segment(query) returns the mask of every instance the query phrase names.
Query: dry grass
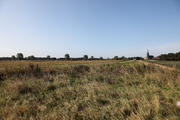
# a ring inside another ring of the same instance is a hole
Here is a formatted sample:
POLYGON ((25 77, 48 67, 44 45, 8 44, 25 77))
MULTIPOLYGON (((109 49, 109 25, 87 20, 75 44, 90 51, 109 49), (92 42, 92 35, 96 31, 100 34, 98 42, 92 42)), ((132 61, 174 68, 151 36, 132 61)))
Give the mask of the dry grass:
POLYGON ((4 73, 3 81, 0 82, 0 118, 5 119, 58 119, 56 120, 63 119, 133 119, 180 119, 180 107, 176 106, 176 102, 180 100, 180 72, 178 69, 172 71, 160 68, 152 65, 144 67, 143 63, 136 62, 131 63, 121 64, 118 63, 114 64, 95 64, 87 66, 88 65, 77 65, 76 67, 70 66, 63 66, 59 68, 54 67, 40 68, 37 72, 36 68, 26 68, 26 74, 19 74, 19 76, 15 74, 4 73))
POLYGON ((29 64, 30 63, 36 65, 38 64, 40 66, 47 66, 52 65, 50 66, 55 65, 63 65, 68 64, 66 65, 73 64, 89 64, 93 63, 91 64, 98 63, 106 63, 117 62, 121 60, 91 60, 93 61, 89 60, 85 60, 87 61, 82 60, 72 61, 60 61, 56 60, 52 61, 51 60, 47 61, 49 60, 39 61, 35 61, 37 60, 31 61, 32 60, 26 61, 28 60, 24 61, 23 60, 21 61, 0 61, 0 68, 4 68, 8 67, 6 68, 11 68, 23 66, 24 68, 24 66, 28 66, 29 64))
POLYGON ((179 68, 180 70, 180 61, 149 61, 147 62, 154 63, 161 65, 170 67, 175 68, 179 68))

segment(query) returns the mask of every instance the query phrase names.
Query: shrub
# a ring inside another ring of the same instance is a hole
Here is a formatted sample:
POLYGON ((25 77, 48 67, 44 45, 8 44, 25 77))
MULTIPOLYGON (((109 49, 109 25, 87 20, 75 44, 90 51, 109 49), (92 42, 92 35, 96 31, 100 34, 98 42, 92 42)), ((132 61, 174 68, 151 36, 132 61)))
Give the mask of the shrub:
POLYGON ((23 54, 21 53, 17 53, 17 58, 19 61, 23 59, 23 54))
POLYGON ((84 55, 83 59, 86 60, 88 60, 88 56, 86 55, 84 55))
POLYGON ((65 54, 65 60, 70 60, 70 55, 69 54, 65 54))

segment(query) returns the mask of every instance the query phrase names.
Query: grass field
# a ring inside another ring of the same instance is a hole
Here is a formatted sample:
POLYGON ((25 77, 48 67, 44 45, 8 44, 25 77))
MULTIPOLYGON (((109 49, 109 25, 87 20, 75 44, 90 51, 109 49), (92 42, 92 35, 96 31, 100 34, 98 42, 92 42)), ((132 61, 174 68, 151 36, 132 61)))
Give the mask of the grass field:
POLYGON ((167 66, 172 67, 180 68, 180 61, 149 61, 147 62, 154 63, 167 66))
POLYGON ((55 66, 60 65, 79 64, 86 64, 101 63, 111 63, 118 62, 121 60, 91 60, 93 61, 89 60, 85 61, 84 60, 74 61, 49 61, 51 60, 47 61, 49 60, 45 61, 34 61, 36 60, 32 61, 31 60, 29 61, 0 61, 0 68, 8 68, 23 67, 27 67, 30 63, 36 65, 38 64, 40 66, 55 66))
POLYGON ((64 119, 64 120, 71 119, 123 119, 138 120, 147 119, 145 120, 154 119, 180 119, 180 107, 176 105, 178 100, 180 102, 180 73, 179 69, 175 70, 166 70, 154 65, 146 65, 146 69, 143 64, 136 61, 137 62, 122 63, 102 64, 80 65, 75 66, 69 65, 70 66, 53 67, 55 66, 40 68, 42 67, 36 68, 30 65, 26 68, 20 68, 12 70, 8 69, 5 71, 1 71, 0 78, 0 119, 51 119, 55 120, 64 119))

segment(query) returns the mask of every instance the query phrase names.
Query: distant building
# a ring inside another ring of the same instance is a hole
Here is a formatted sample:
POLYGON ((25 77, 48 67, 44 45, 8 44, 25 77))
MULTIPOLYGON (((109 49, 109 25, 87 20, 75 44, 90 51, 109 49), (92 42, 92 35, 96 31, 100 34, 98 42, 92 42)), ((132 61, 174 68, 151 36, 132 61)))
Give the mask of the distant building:
POLYGON ((147 49, 146 58, 145 57, 146 60, 153 59, 155 57, 153 55, 149 55, 149 51, 147 49))

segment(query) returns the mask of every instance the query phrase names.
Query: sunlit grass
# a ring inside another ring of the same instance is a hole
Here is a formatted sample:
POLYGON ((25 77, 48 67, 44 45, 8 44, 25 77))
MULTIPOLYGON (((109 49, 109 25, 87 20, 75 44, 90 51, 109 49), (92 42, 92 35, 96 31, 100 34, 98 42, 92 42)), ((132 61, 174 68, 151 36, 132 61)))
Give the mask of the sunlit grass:
POLYGON ((12 73, 7 70, 3 72, 3 76, 0 83, 0 118, 5 119, 81 119, 129 119, 133 120, 138 119, 180 119, 180 107, 176 105, 178 100, 180 101, 180 70, 168 70, 152 65, 146 65, 146 68, 143 63, 136 62, 126 63, 100 64, 68 66, 55 67, 51 66, 37 69, 30 66, 25 69, 20 70, 16 73, 12 73))
POLYGON ((23 61, 0 61, 0 68, 6 68, 6 67, 10 68, 22 66, 28 66, 29 64, 30 63, 36 65, 38 64, 40 66, 55 65, 64 65, 69 64, 67 65, 72 64, 84 64, 103 63, 119 62, 121 60, 91 60, 93 61, 89 60, 85 60, 69 61, 60 61, 56 60, 54 61, 48 60, 50 61, 46 60, 48 61, 44 60, 45 61, 41 60, 43 61, 34 61, 36 60, 32 61, 25 61, 21 60, 23 61))
POLYGON ((153 63, 157 63, 158 64, 167 66, 172 67, 180 68, 180 61, 149 61, 147 62, 153 63))

